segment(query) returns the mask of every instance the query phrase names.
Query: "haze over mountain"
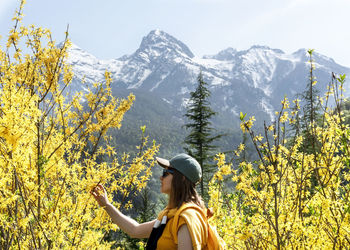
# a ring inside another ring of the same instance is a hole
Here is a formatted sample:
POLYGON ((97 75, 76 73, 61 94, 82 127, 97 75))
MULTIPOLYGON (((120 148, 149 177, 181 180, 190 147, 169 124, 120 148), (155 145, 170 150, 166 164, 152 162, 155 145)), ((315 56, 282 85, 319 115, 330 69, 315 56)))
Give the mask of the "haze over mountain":
MULTIPOLYGON (((194 90, 197 85, 197 75, 201 72, 212 94, 211 102, 213 110, 219 112, 214 125, 220 127, 238 127, 238 117, 241 112, 256 116, 258 120, 272 120, 275 111, 280 109, 280 102, 285 95, 292 100, 297 93, 304 91, 309 77, 310 64, 307 49, 301 49, 291 54, 286 54, 281 50, 257 45, 242 51, 238 51, 232 48, 227 48, 214 55, 208 55, 201 58, 196 57, 186 45, 172 36, 160 30, 153 30, 143 38, 139 48, 132 54, 117 59, 101 60, 92 55, 75 45, 71 46, 68 62, 72 65, 75 75, 71 90, 75 91, 85 89, 80 80, 85 79, 87 85, 96 82, 103 82, 105 70, 111 72, 113 80, 113 90, 116 95, 124 95, 129 92, 134 92, 137 98, 141 95, 144 103, 140 105, 141 112, 134 111, 146 119, 149 112, 155 113, 155 124, 162 119, 181 123, 190 92, 194 90), (156 112, 162 106, 162 111, 156 112)), ((323 94, 331 79, 332 71, 336 74, 348 74, 350 69, 336 63, 332 58, 313 52, 313 58, 315 65, 314 74, 318 80, 317 87, 323 94)), ((143 120, 138 117, 133 119, 143 120)))

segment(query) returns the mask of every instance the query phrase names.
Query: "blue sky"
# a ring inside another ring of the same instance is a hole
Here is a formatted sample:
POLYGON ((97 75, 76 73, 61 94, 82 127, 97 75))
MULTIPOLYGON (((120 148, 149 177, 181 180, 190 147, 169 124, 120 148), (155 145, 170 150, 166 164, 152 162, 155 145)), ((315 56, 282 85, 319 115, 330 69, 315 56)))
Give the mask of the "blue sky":
MULTIPOLYGON (((152 29, 161 29, 185 43, 195 55, 200 57, 207 54, 214 54, 226 48, 231 47, 241 50, 247 49, 253 45, 264 45, 291 53, 301 48, 311 48, 322 54, 331 57, 340 64, 350 67, 350 0, 99 0, 27 0, 24 10, 25 17, 23 21, 25 25, 33 24, 50 29, 57 43, 63 39, 67 24, 69 24, 69 31, 72 42, 101 59, 110 59, 133 53, 139 46, 143 36, 147 35, 152 29)), ((13 24, 11 18, 18 5, 18 0, 0 0, 0 32, 3 42, 13 24)))

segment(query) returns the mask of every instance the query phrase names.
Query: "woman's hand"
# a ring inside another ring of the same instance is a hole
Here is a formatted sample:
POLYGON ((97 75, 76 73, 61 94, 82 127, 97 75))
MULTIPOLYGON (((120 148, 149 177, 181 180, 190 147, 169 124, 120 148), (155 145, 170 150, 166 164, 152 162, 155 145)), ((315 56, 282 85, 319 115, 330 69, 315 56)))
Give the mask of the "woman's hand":
POLYGON ((108 199, 106 190, 104 188, 101 184, 99 184, 94 188, 92 189, 90 193, 91 193, 101 207, 105 207, 109 204, 110 204, 108 199))

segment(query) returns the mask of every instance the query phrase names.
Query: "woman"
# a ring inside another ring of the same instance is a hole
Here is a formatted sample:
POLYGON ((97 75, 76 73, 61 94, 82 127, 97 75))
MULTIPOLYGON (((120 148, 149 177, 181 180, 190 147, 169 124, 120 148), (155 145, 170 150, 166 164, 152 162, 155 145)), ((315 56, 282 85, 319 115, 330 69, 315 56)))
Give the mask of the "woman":
POLYGON ((206 220, 205 207, 200 197, 196 192, 195 185, 201 178, 201 168, 198 162, 193 158, 186 154, 180 154, 169 160, 156 157, 158 164, 163 168, 163 174, 160 178, 161 182, 161 192, 167 194, 169 198, 167 207, 159 214, 157 219, 141 224, 123 214, 110 203, 105 190, 101 184, 92 190, 92 194, 100 206, 104 208, 114 222, 125 232, 133 238, 149 238, 147 244, 147 249, 179 249, 183 250, 192 249, 204 249, 207 243, 208 231, 208 226, 206 220))

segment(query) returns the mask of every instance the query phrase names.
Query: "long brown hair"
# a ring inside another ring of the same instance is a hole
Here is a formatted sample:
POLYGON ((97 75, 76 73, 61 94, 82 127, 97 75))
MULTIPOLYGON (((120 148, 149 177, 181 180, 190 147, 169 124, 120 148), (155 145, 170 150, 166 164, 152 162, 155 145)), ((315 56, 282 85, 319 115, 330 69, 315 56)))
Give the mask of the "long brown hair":
POLYGON ((204 208, 204 203, 202 199, 198 194, 195 187, 195 183, 193 183, 185 177, 185 176, 175 169, 172 168, 170 169, 174 171, 171 186, 171 191, 169 199, 169 206, 172 208, 180 208, 183 203, 185 203, 192 202, 201 207, 204 208))

